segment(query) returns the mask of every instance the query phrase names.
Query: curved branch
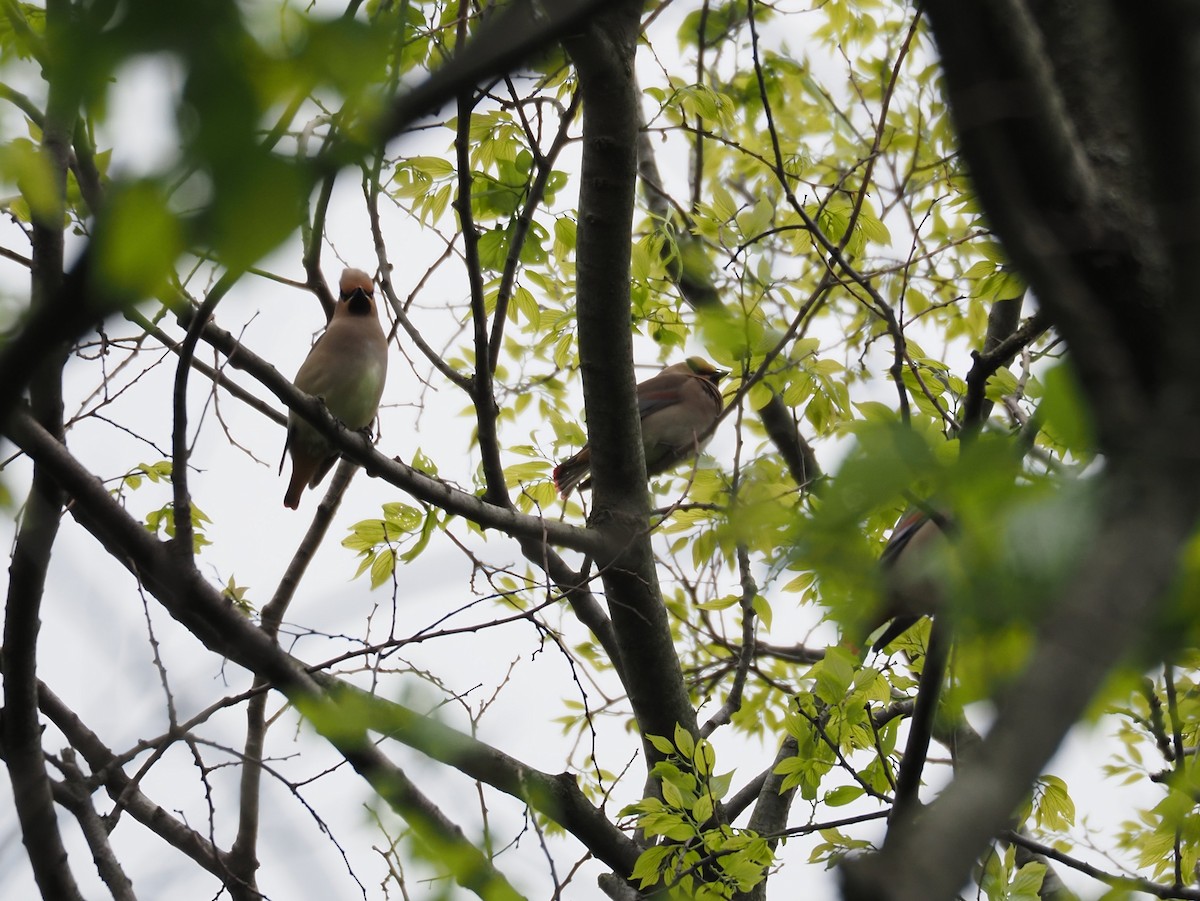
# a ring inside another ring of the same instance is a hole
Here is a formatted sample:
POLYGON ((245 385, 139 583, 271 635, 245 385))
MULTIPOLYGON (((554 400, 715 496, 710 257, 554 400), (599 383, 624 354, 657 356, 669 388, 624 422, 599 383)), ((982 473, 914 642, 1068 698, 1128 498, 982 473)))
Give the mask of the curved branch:
POLYGON ((227 880, 230 870, 226 855, 203 836, 148 798, 125 773, 118 758, 48 686, 39 681, 38 698, 40 709, 63 733, 72 747, 82 755, 95 777, 99 779, 115 803, 138 821, 213 875, 227 880))
POLYGON ((965 379, 967 386, 961 419, 964 432, 968 434, 979 430, 989 415, 991 406, 986 397, 986 386, 990 377, 1002 368, 1008 366, 1016 355, 1048 330, 1050 326, 1049 316, 1041 309, 1018 328, 1014 328, 1016 319, 1019 315, 1022 297, 999 301, 995 304, 989 317, 989 327, 982 352, 972 352, 973 364, 965 379))
POLYGON ((175 528, 174 548, 188 566, 192 563, 194 553, 190 495, 188 489, 188 462, 190 455, 187 439, 187 387, 196 345, 204 326, 210 319, 217 305, 240 277, 240 272, 227 271, 221 277, 191 318, 186 335, 179 346, 173 394, 172 461, 172 482, 175 528))
POLYGON ((72 496, 71 514, 158 599, 166 611, 215 653, 228 658, 265 679, 310 715, 318 730, 377 791, 425 838, 494 872, 462 834, 368 738, 363 723, 403 741, 427 755, 514 796, 567 826, 596 856, 621 873, 630 873, 640 848, 589 802, 570 775, 552 775, 533 769, 491 747, 396 704, 373 697, 332 676, 311 672, 305 664, 280 649, 267 634, 253 625, 193 568, 182 567, 169 549, 122 509, 101 483, 25 413, 17 413, 8 425, 7 434, 72 496), (346 716, 345 703, 363 715, 364 721, 346 716))
MULTIPOLYGON (((490 363, 489 340, 482 271, 479 255, 479 236, 473 219, 472 198, 473 178, 470 163, 470 125, 474 102, 471 92, 463 92, 457 100, 457 130, 455 142, 457 189, 453 204, 458 217, 469 286, 471 317, 473 333, 475 369, 470 384, 485 486, 485 498, 491 503, 501 507, 512 507, 506 488, 497 430, 499 409, 495 399, 493 373, 490 363)), ((465 30, 467 10, 465 6, 460 9, 459 32, 461 41, 465 30)))
POLYGON ((421 500, 434 504, 449 513, 462 516, 486 528, 494 528, 520 539, 546 540, 555 545, 585 552, 600 560, 610 559, 613 552, 608 541, 601 534, 560 522, 522 514, 490 503, 419 471, 395 458, 389 459, 377 451, 363 435, 346 431, 328 412, 322 403, 300 391, 271 365, 244 347, 228 332, 210 322, 202 329, 202 338, 227 356, 229 364, 250 374, 279 399, 315 427, 344 455, 362 466, 369 475, 381 478, 421 500))
MULTIPOLYGON (((645 203, 652 216, 660 222, 663 230, 671 232, 671 239, 664 247, 668 274, 685 301, 696 310, 725 310, 710 271, 705 268, 685 263, 704 251, 702 241, 692 233, 692 225, 685 213, 672 205, 664 189, 653 146, 643 121, 639 133, 638 173, 645 203), (671 228, 671 223, 683 220, 684 228, 671 228), (674 244, 674 253, 669 249, 674 244)), ((822 472, 814 449, 801 433, 791 410, 773 388, 767 402, 756 410, 769 436, 801 491, 808 490, 818 483, 822 472)))
MULTIPOLYGON (((78 899, 80 895, 57 824, 51 780, 46 769, 37 704, 37 658, 41 608, 52 549, 57 538, 64 496, 54 475, 35 461, 32 485, 12 551, 5 605, 0 671, 3 679, 4 707, 0 730, 0 743, 12 785, 14 804, 33 874, 42 895, 47 898, 78 899)), ((45 215, 35 214, 33 225, 32 305, 35 322, 43 322, 61 292, 64 252, 63 222, 69 146, 68 138, 77 114, 67 103, 61 77, 51 80, 41 150, 53 179, 55 201, 45 215)), ((32 422, 36 418, 47 441, 63 450, 63 408, 62 371, 67 359, 67 345, 50 330, 44 335, 45 345, 22 372, 18 385, 30 380, 30 410, 19 414, 32 422)), ((47 22, 52 34, 65 25, 70 10, 62 0, 47 3, 47 22)))

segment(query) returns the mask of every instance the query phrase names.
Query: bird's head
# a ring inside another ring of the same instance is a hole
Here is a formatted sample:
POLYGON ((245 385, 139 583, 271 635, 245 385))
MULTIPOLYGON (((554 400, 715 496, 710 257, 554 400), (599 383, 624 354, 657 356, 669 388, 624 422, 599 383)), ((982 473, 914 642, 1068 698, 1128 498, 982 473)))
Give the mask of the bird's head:
POLYGON ((696 356, 691 356, 685 361, 687 366, 693 374, 706 379, 710 381, 714 384, 718 384, 723 377, 729 375, 729 370, 723 370, 716 367, 711 363, 702 357, 696 356))
POLYGON ((339 285, 339 302, 334 314, 341 313, 358 316, 376 316, 373 294, 374 285, 370 275, 360 269, 346 268, 342 274, 339 285))

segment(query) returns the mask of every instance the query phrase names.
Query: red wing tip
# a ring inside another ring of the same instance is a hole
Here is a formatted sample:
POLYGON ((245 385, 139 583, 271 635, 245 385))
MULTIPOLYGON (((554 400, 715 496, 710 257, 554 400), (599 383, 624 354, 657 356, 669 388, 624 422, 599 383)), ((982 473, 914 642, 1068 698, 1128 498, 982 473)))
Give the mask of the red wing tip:
POLYGON ((559 465, 553 471, 551 477, 554 486, 560 495, 564 499, 570 494, 570 486, 564 486, 563 481, 563 476, 561 472, 563 466, 559 465))

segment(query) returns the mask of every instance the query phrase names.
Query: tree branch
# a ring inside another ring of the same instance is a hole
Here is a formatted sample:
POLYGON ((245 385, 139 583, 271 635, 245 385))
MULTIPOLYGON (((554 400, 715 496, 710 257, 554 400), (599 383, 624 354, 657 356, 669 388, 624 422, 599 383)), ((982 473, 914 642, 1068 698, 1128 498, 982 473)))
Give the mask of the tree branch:
POLYGON ((672 736, 677 725, 695 734, 697 726, 663 604, 647 527, 649 508, 645 462, 635 398, 631 339, 630 266, 639 115, 633 68, 641 4, 624 0, 600 13, 585 37, 568 41, 567 48, 577 68, 583 105, 583 144, 577 239, 577 312, 580 358, 591 451, 594 500, 590 526, 613 542, 621 541, 623 551, 608 564, 601 560, 600 572, 620 650, 621 670, 641 735, 647 766, 664 757, 645 736, 672 736))
POLYGON ((49 687, 39 681, 38 698, 40 708, 84 758, 93 774, 103 785, 118 809, 127 810, 132 817, 213 875, 225 881, 231 871, 226 855, 203 836, 172 815, 144 794, 137 785, 123 770, 121 761, 49 687))
POLYGON ((229 333, 209 322, 202 330, 203 339, 226 355, 231 365, 249 373, 269 391, 320 431, 340 452, 363 467, 369 475, 381 478, 419 499, 436 505, 447 512, 464 517, 486 528, 494 528, 520 539, 546 540, 555 545, 585 552, 600 560, 608 560, 615 552, 600 534, 552 520, 522 514, 494 505, 417 470, 395 458, 389 459, 377 451, 363 435, 346 431, 319 401, 304 394, 270 364, 250 351, 229 333))
MULTIPOLYGON (((54 475, 35 462, 32 486, 12 551, 3 630, 3 655, 0 659, 5 704, 0 725, 0 740, 12 785, 15 808, 35 880, 44 897, 67 900, 81 898, 57 824, 51 784, 42 749, 37 700, 37 656, 40 615, 51 552, 57 537, 64 495, 54 475)), ((64 251, 63 223, 70 134, 77 115, 75 98, 64 96, 65 72, 60 71, 57 54, 54 63, 46 63, 50 86, 41 148, 54 185, 51 209, 34 213, 33 229, 32 308, 38 321, 52 308, 62 282, 64 251)), ((50 330, 36 358, 30 359, 17 384, 30 383, 30 410, 19 415, 37 423, 47 441, 62 449, 63 431, 62 373, 68 349, 50 330)), ((62 33, 71 12, 65 0, 48 0, 46 11, 47 42, 62 52, 62 33)))
POLYGON ((18 413, 9 424, 8 435, 31 457, 44 466, 72 498, 71 514, 162 603, 167 612, 215 653, 222 655, 269 681, 310 716, 321 733, 415 829, 419 836, 482 866, 478 851, 365 735, 366 725, 348 728, 344 702, 363 714, 369 726, 404 740, 431 757, 459 767, 463 772, 516 796, 565 825, 601 859, 624 874, 630 872, 639 848, 586 799, 571 777, 543 774, 476 740, 393 703, 382 701, 328 675, 310 673, 306 665, 281 650, 266 633, 255 627, 193 568, 183 568, 168 548, 128 515, 91 474, 25 414, 18 413))

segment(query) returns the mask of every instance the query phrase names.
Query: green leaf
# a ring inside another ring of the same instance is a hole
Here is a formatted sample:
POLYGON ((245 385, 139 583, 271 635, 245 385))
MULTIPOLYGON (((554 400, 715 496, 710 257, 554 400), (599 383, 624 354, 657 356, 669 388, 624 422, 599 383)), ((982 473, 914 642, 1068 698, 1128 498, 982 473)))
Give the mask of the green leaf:
POLYGON ((834 807, 843 806, 859 799, 864 795, 864 791, 862 787, 858 785, 846 785, 831 790, 825 794, 824 802, 827 806, 834 807))
POLYGON ((1051 831, 1063 831, 1075 824, 1075 806, 1068 792, 1066 783, 1058 777, 1044 774, 1038 781, 1038 789, 1035 793, 1037 800, 1035 806, 1035 815, 1039 827, 1051 831))
POLYGON ((676 849, 669 845, 657 845, 647 849, 639 855, 631 874, 631 878, 639 881, 639 889, 643 889, 657 884, 661 879, 665 863, 670 856, 674 854, 676 849))
POLYGON ((1089 455, 1095 445, 1094 432, 1083 396, 1076 377, 1069 364, 1063 363, 1043 375, 1044 397, 1040 410, 1044 418, 1043 427, 1059 444, 1079 455, 1089 455))
POLYGON ((719 800, 726 796, 731 785, 734 774, 734 770, 727 773, 712 775, 709 782, 709 790, 713 797, 719 800))
POLYGON ((62 202, 52 168, 48 159, 37 145, 25 138, 17 138, 0 145, 0 182, 16 185, 28 211, 26 221, 36 219, 52 223, 61 222, 64 212, 61 207, 62 202))
POLYGON ((1045 864, 1034 862, 1030 862, 1021 867, 1014 876, 1009 886, 1008 901, 1040 901, 1043 882, 1047 868, 1045 864))
POLYGON ((681 756, 688 760, 692 760, 695 749, 695 740, 690 732, 681 725, 676 723, 674 734, 674 743, 681 756))
POLYGON ((675 747, 670 740, 662 736, 650 735, 645 736, 651 743, 656 750, 665 755, 671 755, 675 753, 675 747))
POLYGON ((390 580, 395 570, 396 562, 396 552, 390 548, 382 548, 376 552, 370 567, 370 582, 372 590, 390 580))
POLYGON ((183 247, 183 230, 176 216, 169 210, 166 197, 158 184, 147 180, 115 187, 107 197, 104 212, 96 226, 95 249, 98 274, 112 289, 139 297, 151 297, 163 292, 175 261, 183 247))

